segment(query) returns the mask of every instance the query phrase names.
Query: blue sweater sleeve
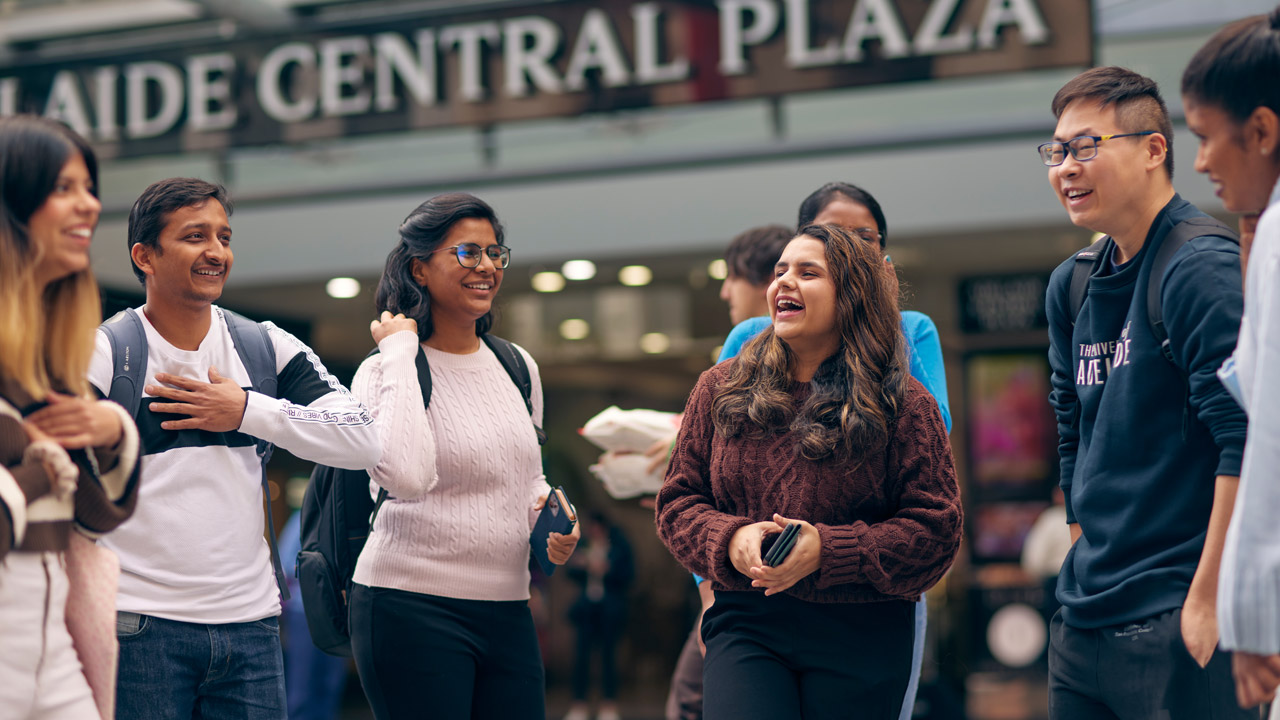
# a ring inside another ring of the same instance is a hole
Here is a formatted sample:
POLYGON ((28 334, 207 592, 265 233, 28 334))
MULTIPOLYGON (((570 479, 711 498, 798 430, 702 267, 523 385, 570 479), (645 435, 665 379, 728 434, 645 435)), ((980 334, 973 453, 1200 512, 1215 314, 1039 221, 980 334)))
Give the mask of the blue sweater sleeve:
POLYGON ((760 316, 747 319, 737 324, 727 337, 723 345, 716 363, 718 363, 737 356, 745 344, 754 338, 771 324, 771 318, 767 316, 760 316))
POLYGON ((1192 240, 1175 255, 1166 271, 1161 291, 1165 324, 1175 362, 1188 378, 1190 407, 1212 435, 1219 450, 1218 475, 1239 476, 1246 433, 1246 415, 1217 378, 1216 371, 1235 349, 1243 307, 1243 297, 1238 246, 1223 238, 1201 237, 1192 240))
POLYGON ((903 331, 910 349, 910 374, 920 382, 936 401, 948 434, 953 426, 949 405, 942 351, 936 326, 928 316, 914 311, 902 311, 902 321, 903 331))
POLYGON ((1071 501, 1071 488, 1079 442, 1079 431, 1077 423, 1077 401, 1072 349, 1074 320, 1070 313, 1068 295, 1069 284, 1075 261, 1074 256, 1055 270, 1051 277, 1046 294, 1046 311, 1050 343, 1049 360, 1051 371, 1051 390, 1049 398, 1056 420, 1059 437, 1058 449, 1060 461, 1060 485, 1064 494, 1067 520, 1069 524, 1077 523, 1071 501))

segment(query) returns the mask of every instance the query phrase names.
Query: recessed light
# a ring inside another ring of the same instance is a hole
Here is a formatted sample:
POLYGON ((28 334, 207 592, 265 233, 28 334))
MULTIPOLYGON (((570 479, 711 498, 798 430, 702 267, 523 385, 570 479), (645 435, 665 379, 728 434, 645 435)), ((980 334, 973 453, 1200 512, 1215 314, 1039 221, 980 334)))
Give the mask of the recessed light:
POLYGON ((707 274, 714 279, 719 280, 723 280, 727 278, 727 262, 723 259, 716 259, 709 264, 707 270, 707 274))
POLYGON ((670 338, 664 333, 655 332, 644 334, 640 339, 640 347, 642 351, 648 354, 661 354, 667 351, 670 347, 670 338))
POLYGON ((586 260, 571 260, 566 262, 562 265, 561 272, 567 280, 581 281, 592 279, 596 273, 596 266, 592 261, 586 260))
POLYGON ((568 340, 581 340, 587 337, 590 333, 590 327, 586 320, 576 318, 573 318, 562 321, 559 328, 562 337, 568 340))
POLYGON ((565 279, 560 273, 553 271, 545 271, 534 274, 531 279, 531 285, 535 291, 545 293, 552 293, 561 291, 565 286, 565 279))
POLYGON ((326 291, 329 296, 338 299, 349 299, 358 296, 361 290, 361 285, 359 281, 353 278, 347 277, 336 277, 329 280, 326 284, 326 291))
POLYGON ((619 282, 624 285, 634 287, 644 286, 650 283, 653 277, 653 273, 649 267, 642 265, 630 265, 621 268, 618 274, 619 282))

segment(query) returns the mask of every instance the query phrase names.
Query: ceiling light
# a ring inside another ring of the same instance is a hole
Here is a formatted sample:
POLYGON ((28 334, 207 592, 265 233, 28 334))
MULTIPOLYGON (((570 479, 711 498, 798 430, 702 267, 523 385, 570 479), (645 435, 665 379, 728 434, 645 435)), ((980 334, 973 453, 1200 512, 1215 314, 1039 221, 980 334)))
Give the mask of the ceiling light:
POLYGON ((707 270, 708 275, 714 279, 719 280, 723 280, 727 278, 728 269, 725 259, 716 259, 709 264, 707 270))
POLYGON ((670 347, 670 339, 666 334, 655 332, 644 334, 640 339, 640 347, 642 351, 648 354, 661 354, 667 351, 670 347))
POLYGON ((637 287, 647 285, 652 281, 653 273, 649 267, 642 265, 631 265, 621 268, 618 274, 619 282, 626 286, 637 287))
POLYGON ((338 299, 349 299, 358 296, 361 290, 361 286, 358 280, 348 277, 337 277, 329 280, 326 284, 326 291, 329 296, 338 299))
POLYGON ((552 293, 561 291, 565 286, 565 279, 560 273, 553 271, 545 271, 534 274, 531 279, 531 285, 535 291, 545 293, 552 293))
POLYGON ((588 280, 594 277, 596 273, 596 266, 592 261, 586 260, 571 260, 564 263, 561 270, 565 278, 569 280, 580 281, 588 280))
POLYGON ((562 337, 567 340, 582 340, 588 336, 590 332, 590 326, 584 319, 571 318, 563 321, 560 325, 559 330, 562 337))

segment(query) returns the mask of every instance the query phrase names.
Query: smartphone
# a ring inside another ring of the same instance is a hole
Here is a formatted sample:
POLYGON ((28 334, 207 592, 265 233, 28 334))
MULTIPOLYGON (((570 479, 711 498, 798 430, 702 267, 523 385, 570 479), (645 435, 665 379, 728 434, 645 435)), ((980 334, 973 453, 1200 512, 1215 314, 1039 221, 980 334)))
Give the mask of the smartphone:
POLYGON ((789 523, 782 532, 776 535, 776 539, 768 549, 763 559, 764 563, 771 567, 775 567, 783 563, 793 547, 800 528, 799 523, 789 523))

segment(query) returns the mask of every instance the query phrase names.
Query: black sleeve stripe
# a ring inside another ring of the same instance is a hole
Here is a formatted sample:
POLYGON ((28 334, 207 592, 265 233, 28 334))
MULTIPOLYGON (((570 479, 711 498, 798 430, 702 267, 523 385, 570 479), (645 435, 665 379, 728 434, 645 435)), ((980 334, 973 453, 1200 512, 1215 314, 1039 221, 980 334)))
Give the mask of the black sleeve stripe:
POLYGON ((317 399, 335 391, 320 374, 304 353, 299 352, 292 357, 278 375, 278 392, 280 397, 298 405, 307 406, 317 399))
POLYGON ((141 455, 157 455, 173 449, 196 447, 251 447, 257 442, 253 437, 237 431, 217 433, 203 430, 193 429, 175 431, 162 428, 161 423, 168 420, 184 419, 186 415, 151 412, 150 405, 154 402, 168 402, 164 399, 148 397, 141 400, 140 409, 135 420, 139 432, 141 448, 141 455))

